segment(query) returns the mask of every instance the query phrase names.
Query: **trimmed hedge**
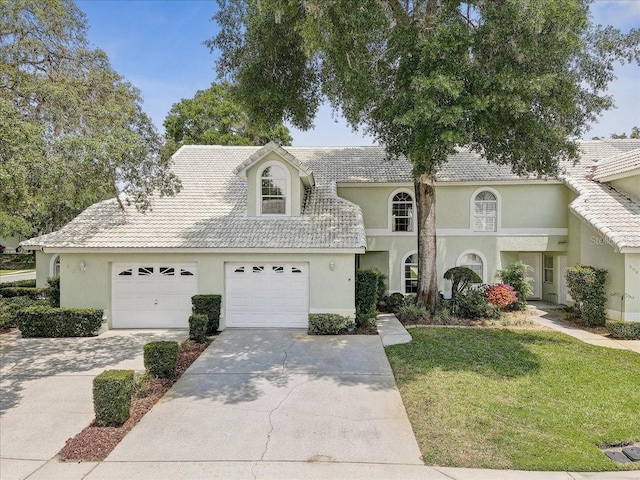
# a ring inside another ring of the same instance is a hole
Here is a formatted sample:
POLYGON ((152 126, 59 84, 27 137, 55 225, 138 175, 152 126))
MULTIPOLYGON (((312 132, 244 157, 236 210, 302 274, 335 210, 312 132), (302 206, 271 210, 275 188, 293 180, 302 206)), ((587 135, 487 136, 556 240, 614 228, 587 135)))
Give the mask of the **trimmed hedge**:
POLYGON ((0 330, 2 329, 16 327, 16 320, 17 312, 32 305, 44 305, 46 301, 42 300, 33 300, 27 297, 4 298, 0 297, 0 330))
POLYGON ((57 308, 41 305, 34 305, 18 311, 16 315, 16 323, 22 334, 23 338, 43 337, 47 338, 70 337, 83 337, 96 335, 102 324, 103 310, 91 308, 57 308))
POLYGON ((202 314, 208 316, 208 322, 206 331, 207 335, 213 335, 218 330, 220 317, 222 296, 211 294, 209 295, 196 295, 192 297, 192 310, 193 314, 202 314))
POLYGON ((610 333, 610 337, 615 339, 630 340, 640 340, 640 322, 616 321, 607 321, 606 326, 610 333))
POLYGON ((0 290, 7 288, 20 287, 24 287, 35 288, 36 286, 36 282, 35 278, 30 280, 20 280, 11 282, 1 283, 0 286, 0 290))
POLYGON ((345 328, 348 318, 337 314, 309 314, 308 318, 309 320, 309 326, 308 333, 311 335, 335 335, 339 334, 341 330, 345 328))
POLYGON ((134 370, 106 370, 94 378, 93 383, 93 400, 96 423, 100 426, 117 426, 121 425, 129 418, 134 382, 134 370))
POLYGON ((179 348, 178 342, 172 341, 156 341, 145 344, 143 348, 144 358, 144 365, 151 375, 160 378, 174 378, 179 348))
POLYGON ((22 287, 9 287, 0 289, 0 296, 5 298, 26 297, 35 300, 45 299, 48 292, 48 288, 22 287))
POLYGON ((593 326, 605 326, 606 318, 605 308, 607 299, 605 289, 605 284, 608 272, 607 270, 588 266, 577 265, 577 266, 568 267, 566 271, 566 279, 570 294, 574 301, 574 308, 578 316, 586 325, 593 326))
POLYGON ((356 273, 355 297, 356 309, 356 321, 359 326, 363 325, 370 319, 377 316, 378 312, 376 309, 378 301, 378 285, 379 279, 382 275, 377 269, 370 269, 368 270, 358 270, 356 273))
POLYGON ((194 341, 198 343, 205 343, 207 340, 207 325, 209 320, 207 316, 203 314, 195 314, 189 317, 189 338, 194 341))
POLYGON ((54 277, 49 277, 47 280, 49 286, 47 290, 47 294, 51 307, 60 307, 60 279, 59 275, 54 277))

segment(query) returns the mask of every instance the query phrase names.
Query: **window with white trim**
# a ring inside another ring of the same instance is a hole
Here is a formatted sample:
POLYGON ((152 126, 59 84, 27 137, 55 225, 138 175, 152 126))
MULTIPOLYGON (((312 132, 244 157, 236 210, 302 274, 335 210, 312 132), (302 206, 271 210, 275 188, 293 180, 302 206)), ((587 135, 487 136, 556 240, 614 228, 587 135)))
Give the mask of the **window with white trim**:
POLYGON ((417 253, 413 253, 415 254, 410 255, 405 259, 403 267, 403 289, 405 294, 417 293, 418 289, 418 257, 417 253))
POLYGON ((554 260, 552 255, 544 255, 543 258, 544 278, 544 282, 550 284, 554 283, 554 260))
POLYGON ((261 176, 261 200, 260 204, 261 208, 260 214, 265 215, 285 215, 287 212, 286 206, 287 200, 286 196, 287 188, 287 176, 283 167, 276 165, 270 165, 263 170, 261 176))
POLYGON ((497 198, 495 194, 487 190, 485 190, 478 193, 474 198, 473 223, 473 230, 477 232, 493 232, 497 231, 497 217, 498 213, 497 198))
POLYGON ((468 253, 461 257, 458 266, 462 267, 466 267, 472 270, 482 279, 484 279, 484 263, 482 258, 478 255, 474 253, 468 253))
POLYGON ((413 197, 407 192, 400 192, 395 194, 392 200, 391 215, 391 227, 393 232, 411 232, 414 230, 413 223, 413 214, 414 206, 413 197))
POLYGON ((51 259, 50 266, 50 272, 49 276, 52 277, 56 277, 60 276, 60 255, 56 255, 51 259))

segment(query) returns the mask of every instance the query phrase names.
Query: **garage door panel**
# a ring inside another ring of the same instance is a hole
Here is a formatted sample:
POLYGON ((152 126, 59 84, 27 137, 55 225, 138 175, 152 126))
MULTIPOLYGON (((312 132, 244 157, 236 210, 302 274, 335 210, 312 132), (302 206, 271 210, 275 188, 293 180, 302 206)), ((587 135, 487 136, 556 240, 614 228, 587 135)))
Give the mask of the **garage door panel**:
POLYGON ((114 265, 112 269, 112 328, 188 328, 188 319, 191 314, 191 297, 197 293, 197 268, 193 265, 172 265, 168 264, 156 265, 146 263, 135 265, 114 265), (186 276, 180 273, 187 272, 186 276))
POLYGON ((225 266, 225 292, 226 324, 230 327, 306 327, 308 323, 308 265, 301 264, 254 262, 256 263, 230 263, 225 266))

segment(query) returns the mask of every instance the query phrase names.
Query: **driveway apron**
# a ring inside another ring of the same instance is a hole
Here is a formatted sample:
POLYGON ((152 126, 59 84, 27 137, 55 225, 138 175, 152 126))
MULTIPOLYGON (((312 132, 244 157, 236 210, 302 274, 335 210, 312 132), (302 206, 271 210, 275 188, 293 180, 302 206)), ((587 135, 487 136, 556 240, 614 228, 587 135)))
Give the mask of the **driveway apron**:
POLYGON ((287 329, 228 329, 223 332, 158 403, 125 438, 105 461, 104 466, 110 462, 290 461, 315 462, 363 462, 385 464, 422 465, 419 450, 398 391, 379 336, 308 336, 304 331, 287 329))

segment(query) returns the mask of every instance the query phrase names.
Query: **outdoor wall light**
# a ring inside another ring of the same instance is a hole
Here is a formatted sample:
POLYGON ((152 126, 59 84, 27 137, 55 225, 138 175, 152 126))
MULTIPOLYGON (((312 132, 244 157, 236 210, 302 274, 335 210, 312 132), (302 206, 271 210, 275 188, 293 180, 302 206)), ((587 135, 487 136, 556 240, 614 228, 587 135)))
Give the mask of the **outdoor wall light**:
POLYGON ((335 263, 334 261, 330 261, 329 263, 329 267, 331 271, 335 270, 335 263))
POLYGON ((86 264, 84 260, 81 260, 79 263, 79 267, 80 271, 86 271, 86 264))

